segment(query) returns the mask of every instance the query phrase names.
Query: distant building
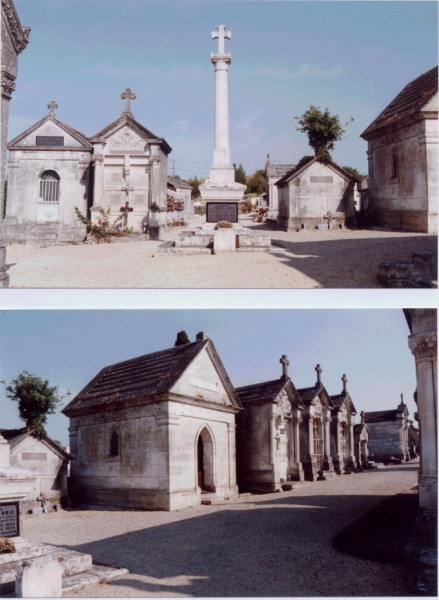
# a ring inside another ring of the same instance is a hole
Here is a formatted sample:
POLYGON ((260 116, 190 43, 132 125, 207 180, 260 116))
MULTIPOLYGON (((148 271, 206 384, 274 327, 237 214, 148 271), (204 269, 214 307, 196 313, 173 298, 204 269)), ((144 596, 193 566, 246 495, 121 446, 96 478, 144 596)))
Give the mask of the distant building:
POLYGON ((406 85, 403 89, 365 130, 360 136, 368 142, 368 190, 369 200, 368 213, 372 224, 397 230, 430 233, 437 233, 438 165, 438 69, 435 67, 406 85))
POLYGON ((319 162, 315 156, 302 166, 287 173, 275 184, 278 190, 278 207, 277 226, 284 231, 307 227, 315 228, 322 227, 330 228, 344 226, 351 226, 355 224, 355 179, 351 174, 332 162, 326 164, 319 162))
POLYGON ((409 420, 408 418, 409 412, 401 394, 401 401, 396 409, 383 411, 365 412, 361 412, 362 423, 366 424, 370 433, 370 437, 368 443, 369 452, 375 462, 388 462, 392 459, 398 459, 402 461, 407 461, 410 459, 408 438, 409 420))
MULTIPOLYGON (((188 219, 193 213, 193 208, 191 199, 192 187, 187 183, 176 176, 168 176, 167 181, 168 200, 169 196, 178 203, 181 203, 182 207, 181 211, 174 211, 181 214, 181 218, 188 219)), ((169 214, 168 219, 169 221, 169 214)))
POLYGON ((47 507, 64 503, 67 499, 68 492, 67 485, 69 454, 59 444, 45 435, 40 440, 32 436, 25 428, 11 430, 0 430, 0 434, 9 443, 10 457, 10 467, 32 473, 35 478, 35 486, 33 490, 32 507, 37 499, 44 497, 47 507))
POLYGON ((92 221, 96 221, 101 210, 110 210, 110 221, 124 215, 124 225, 136 231, 147 231, 152 211, 157 228, 166 227, 167 197, 167 156, 172 150, 165 140, 155 135, 134 119, 130 107, 130 101, 136 97, 128 87, 120 96, 125 102, 125 109, 120 117, 92 137, 88 137, 58 119, 55 115, 57 104, 53 101, 48 103, 49 114, 9 142, 8 189, 5 224, 5 236, 8 241, 81 241, 85 235, 85 227, 75 214, 75 207, 85 216, 91 216, 92 221))
POLYGON ((284 164, 272 163, 268 154, 265 168, 266 190, 267 204, 269 211, 278 211, 278 191, 276 184, 283 176, 292 171, 296 166, 292 164, 284 164))

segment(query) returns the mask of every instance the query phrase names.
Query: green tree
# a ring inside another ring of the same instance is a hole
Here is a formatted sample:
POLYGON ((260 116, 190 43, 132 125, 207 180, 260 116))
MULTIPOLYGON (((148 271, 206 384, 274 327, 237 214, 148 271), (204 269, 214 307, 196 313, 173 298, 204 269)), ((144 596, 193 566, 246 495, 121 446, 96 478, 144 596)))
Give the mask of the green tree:
POLYGON ((330 114, 327 107, 323 113, 318 107, 311 105, 307 111, 300 117, 295 117, 299 125, 296 129, 307 134, 309 144, 314 151, 316 156, 320 162, 328 162, 332 159, 329 151, 334 149, 335 143, 341 139, 345 131, 342 127, 338 116, 330 114))
POLYGON ((200 192, 199 187, 203 182, 204 181, 203 179, 199 179, 195 176, 192 178, 185 181, 188 183, 191 187, 192 185, 191 197, 192 199, 196 199, 200 196, 200 192))
POLYGON ((24 371, 6 387, 7 397, 18 402, 19 418, 25 422, 27 430, 35 437, 39 438, 45 435, 45 426, 48 414, 54 414, 61 400, 58 394, 58 388, 50 386, 48 381, 26 371, 24 371))
POLYGON ((265 172, 263 169, 259 169, 252 175, 248 176, 246 181, 247 185, 247 193, 264 194, 266 191, 266 183, 265 172))
POLYGON ((363 176, 357 169, 349 166, 343 166, 342 168, 354 177, 358 183, 361 183, 363 176))
POLYGON ((299 160, 295 167, 295 170, 298 170, 303 166, 309 162, 314 158, 313 156, 305 155, 299 160))
POLYGON ((233 165, 235 172, 235 182, 243 184, 247 185, 246 184, 246 173, 243 166, 240 164, 238 167, 235 162, 233 165))

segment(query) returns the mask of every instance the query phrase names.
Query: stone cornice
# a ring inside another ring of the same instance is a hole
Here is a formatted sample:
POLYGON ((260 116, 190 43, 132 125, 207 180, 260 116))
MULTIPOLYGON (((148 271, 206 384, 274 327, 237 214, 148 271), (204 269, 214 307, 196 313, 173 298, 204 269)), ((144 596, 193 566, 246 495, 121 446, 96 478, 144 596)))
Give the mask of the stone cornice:
POLYGON ((18 54, 24 50, 29 42, 28 38, 30 31, 30 27, 22 27, 12 0, 1 0, 2 12, 5 16, 6 24, 10 33, 12 42, 18 54))

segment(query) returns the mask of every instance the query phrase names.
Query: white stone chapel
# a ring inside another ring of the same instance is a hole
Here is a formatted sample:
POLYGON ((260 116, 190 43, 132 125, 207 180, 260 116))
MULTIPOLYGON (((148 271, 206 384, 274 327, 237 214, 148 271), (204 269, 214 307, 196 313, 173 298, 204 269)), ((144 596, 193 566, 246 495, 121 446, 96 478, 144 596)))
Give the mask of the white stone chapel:
POLYGON ((124 214, 126 226, 134 231, 147 231, 153 220, 156 235, 166 224, 167 196, 167 158, 172 149, 167 142, 147 129, 135 119, 131 111, 131 101, 137 97, 128 87, 121 95, 125 107, 120 117, 92 137, 86 136, 56 117, 57 103, 51 100, 48 105, 48 114, 9 143, 8 188, 4 229, 6 241, 81 241, 85 235, 85 227, 76 215, 75 208, 93 221, 99 216, 100 209, 110 210, 110 221, 124 214))

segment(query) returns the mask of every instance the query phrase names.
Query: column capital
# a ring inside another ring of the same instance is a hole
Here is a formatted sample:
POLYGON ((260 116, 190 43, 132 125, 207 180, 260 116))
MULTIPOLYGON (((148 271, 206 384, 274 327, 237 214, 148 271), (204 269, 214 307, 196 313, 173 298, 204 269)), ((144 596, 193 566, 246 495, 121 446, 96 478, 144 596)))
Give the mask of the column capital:
POLYGON ((435 358, 437 355, 437 335, 434 331, 425 333, 415 334, 408 337, 408 345, 416 360, 427 360, 435 358))

